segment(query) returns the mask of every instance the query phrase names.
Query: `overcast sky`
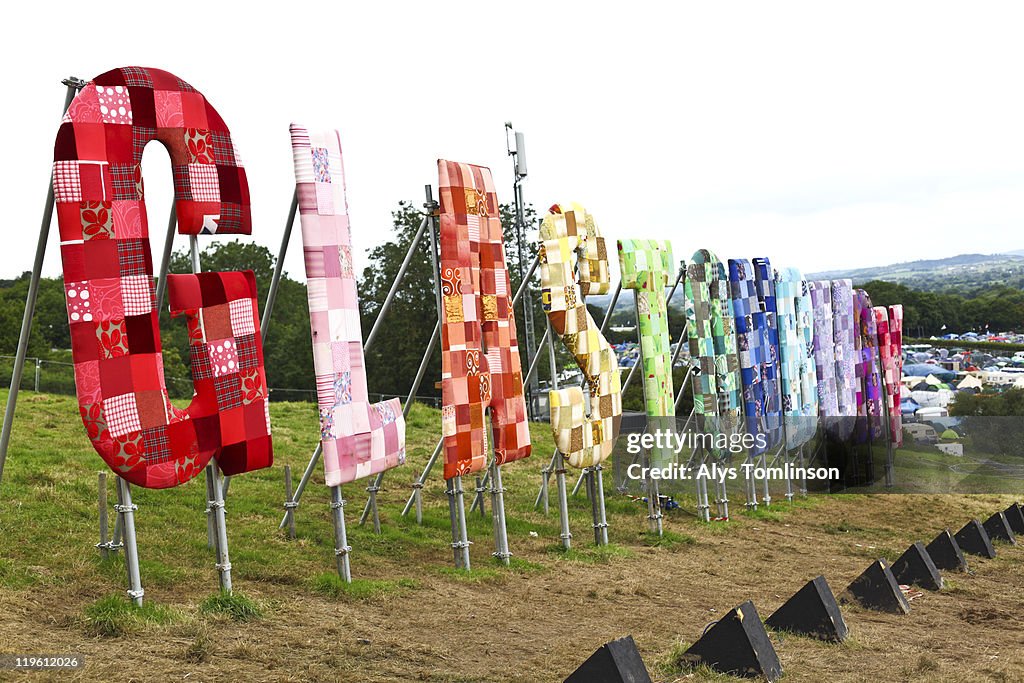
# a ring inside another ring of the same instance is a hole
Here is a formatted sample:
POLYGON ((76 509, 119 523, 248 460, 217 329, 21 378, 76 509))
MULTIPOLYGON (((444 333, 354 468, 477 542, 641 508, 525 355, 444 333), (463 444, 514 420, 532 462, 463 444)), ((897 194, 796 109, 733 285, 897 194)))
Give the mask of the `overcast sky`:
MULTIPOLYGON (((1024 6, 1018 3, 672 3, 673 10, 647 3, 483 2, 322 4, 326 9, 291 1, 270 14, 252 4, 235 16, 211 2, 122 5, 23 3, 0 48, 6 75, 3 186, 7 244, 0 252, 0 277, 30 269, 63 97, 63 76, 89 78, 117 66, 144 65, 172 71, 205 94, 228 123, 247 167, 253 203, 253 240, 277 250, 294 182, 288 123, 341 130, 355 246, 359 253, 388 236, 391 211, 399 199, 421 200, 424 183, 436 183, 436 157, 491 166, 503 201, 511 201, 512 174, 502 126, 507 119, 527 135, 529 172, 524 196, 540 210, 557 201, 580 201, 594 214, 607 237, 671 238, 677 258, 708 247, 723 258, 763 256, 808 271, 1024 248, 1024 91, 1021 86, 1024 6)), ((144 164, 154 255, 158 259, 171 198, 169 161, 159 144, 148 147, 144 164)), ((302 280, 301 242, 297 229, 285 269, 302 280)), ((49 276, 61 271, 55 221, 44 271, 49 276)))

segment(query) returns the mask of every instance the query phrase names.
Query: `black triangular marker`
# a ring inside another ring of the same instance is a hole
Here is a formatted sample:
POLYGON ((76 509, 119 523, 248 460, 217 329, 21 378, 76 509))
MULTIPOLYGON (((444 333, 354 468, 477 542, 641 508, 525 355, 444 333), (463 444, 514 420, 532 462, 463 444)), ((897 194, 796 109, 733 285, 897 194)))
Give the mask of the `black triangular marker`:
POLYGON ((981 523, 976 518, 967 523, 961 530, 956 533, 954 537, 963 552, 988 558, 990 559, 996 557, 996 552, 987 533, 981 523))
POLYGON ((731 611, 715 624, 692 646, 680 658, 679 663, 693 666, 706 665, 717 671, 729 674, 751 677, 763 677, 771 683, 777 681, 782 676, 782 667, 764 626, 752 602, 747 601, 731 611))
POLYGON ((1019 503, 1013 503, 1004 511, 1011 528, 1015 534, 1024 534, 1024 510, 1019 503))
POLYGON ((900 614, 907 614, 910 610, 909 604, 902 592, 890 568, 884 559, 879 559, 873 563, 847 587, 843 597, 843 601, 854 601, 869 609, 900 614))
POLYGON ((928 590, 939 591, 943 586, 943 580, 939 571, 922 542, 918 541, 911 545, 892 565, 891 570, 899 584, 915 585, 928 590))
POLYGON ((848 637, 848 630, 835 598, 824 576, 819 576, 805 584, 764 622, 773 629, 787 631, 813 637, 824 641, 842 642, 848 637))
POLYGON ((928 544, 926 550, 938 570, 968 572, 968 563, 954 536, 947 528, 928 544))
POLYGON ((651 679, 633 639, 630 635, 606 643, 593 653, 578 669, 565 679, 564 683, 651 683, 651 679))
POLYGON ((1001 511, 995 513, 986 520, 983 526, 992 541, 1002 541, 1016 546, 1016 539, 1014 534, 1004 513, 1001 511))

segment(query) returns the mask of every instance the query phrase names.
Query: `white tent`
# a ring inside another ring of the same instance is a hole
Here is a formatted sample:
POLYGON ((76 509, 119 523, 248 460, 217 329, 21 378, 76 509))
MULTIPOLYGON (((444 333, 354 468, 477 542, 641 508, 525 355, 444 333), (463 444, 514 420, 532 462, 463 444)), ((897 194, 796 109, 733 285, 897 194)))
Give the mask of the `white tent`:
POLYGON ((976 388, 981 389, 983 386, 983 381, 972 375, 967 375, 957 386, 958 389, 976 388))

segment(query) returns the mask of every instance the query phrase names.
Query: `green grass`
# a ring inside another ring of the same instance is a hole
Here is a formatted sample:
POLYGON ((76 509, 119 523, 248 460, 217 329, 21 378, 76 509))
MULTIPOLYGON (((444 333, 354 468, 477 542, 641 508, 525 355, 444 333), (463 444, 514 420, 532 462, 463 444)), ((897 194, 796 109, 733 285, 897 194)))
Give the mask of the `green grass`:
POLYGON ((255 601, 238 592, 229 593, 224 590, 208 597, 200 603, 199 608, 200 613, 225 615, 236 621, 248 621, 262 617, 262 609, 255 601))
POLYGON ((376 599, 385 595, 418 588, 419 582, 412 579, 401 579, 397 581, 383 580, 353 579, 351 583, 344 582, 336 572, 327 572, 317 575, 311 582, 311 588, 318 593, 334 599, 358 601, 364 601, 376 599))
POLYGON ((84 610, 87 631, 94 635, 109 637, 118 637, 136 633, 151 625, 168 625, 181 620, 181 614, 171 608, 149 601, 145 602, 141 607, 137 607, 125 597, 121 595, 109 595, 87 606, 84 610))

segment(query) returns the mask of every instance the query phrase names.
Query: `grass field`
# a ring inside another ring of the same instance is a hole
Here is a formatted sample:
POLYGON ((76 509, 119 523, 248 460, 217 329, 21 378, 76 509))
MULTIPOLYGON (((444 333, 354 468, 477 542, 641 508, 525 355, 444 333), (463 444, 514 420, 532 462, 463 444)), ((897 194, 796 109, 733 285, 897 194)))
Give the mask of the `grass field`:
MULTIPOLYGON (((315 407, 307 402, 272 404, 276 467, 235 478, 226 504, 235 596, 218 595, 213 553, 206 547, 205 492, 199 480, 164 492, 134 488, 141 570, 147 606, 133 609, 124 597, 125 573, 121 554, 102 561, 97 550, 96 474, 106 468, 87 442, 73 397, 23 393, 0 496, 0 653, 85 654, 86 668, 58 676, 62 679, 233 681, 560 681, 604 641, 632 632, 656 681, 726 680, 706 670, 682 671, 672 661, 712 621, 747 598, 754 600, 763 618, 812 577, 823 572, 837 594, 876 557, 895 559, 908 544, 1008 505, 1014 495, 819 495, 786 504, 778 490, 772 507, 744 514, 737 496, 732 521, 702 525, 689 512, 691 501, 667 515, 664 539, 647 535, 644 506, 615 493, 606 479, 611 546, 593 548, 589 506, 584 495, 570 501, 575 548, 567 553, 558 546, 558 514, 533 511, 540 469, 553 447, 546 425, 534 425, 534 458, 504 468, 512 567, 492 562, 491 516, 469 516, 473 571, 452 570, 447 501, 439 476, 427 483, 423 526, 399 514, 414 478, 437 442, 438 411, 416 405, 408 421, 409 464, 384 479, 381 535, 355 524, 366 495, 361 484, 345 486, 354 582, 345 586, 335 574, 328 494, 318 470, 297 513, 298 539, 290 540, 277 529, 283 497, 282 465, 290 464, 297 480, 315 443, 315 407)), ((913 601, 913 612, 904 618, 845 607, 853 638, 840 647, 782 634, 772 635, 789 681, 927 680, 932 681, 1024 681, 1024 548, 1002 547, 995 561, 972 561, 972 574, 948 576, 948 589, 913 601)), ((924 455, 908 452, 897 457, 898 467, 924 455)))

